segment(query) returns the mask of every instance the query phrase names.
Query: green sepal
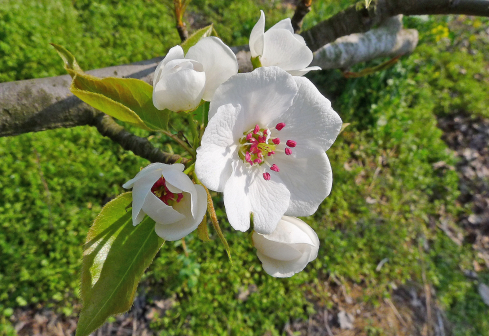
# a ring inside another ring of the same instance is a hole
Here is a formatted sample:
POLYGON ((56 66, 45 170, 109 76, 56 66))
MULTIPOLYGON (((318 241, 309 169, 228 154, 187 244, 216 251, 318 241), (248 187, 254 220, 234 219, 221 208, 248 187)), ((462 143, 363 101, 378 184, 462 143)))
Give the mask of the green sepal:
POLYGON ((203 38, 211 35, 213 31, 213 24, 210 25, 200 29, 195 32, 190 36, 180 45, 182 48, 184 52, 184 54, 186 54, 190 48, 203 38))
POLYGON ((122 313, 130 309, 133 302, 138 284, 144 271, 151 263, 164 241, 156 235, 154 228, 155 222, 148 217, 136 226, 133 226, 131 212, 125 209, 132 201, 132 194, 130 192, 121 195, 107 204, 95 220, 88 233, 84 248, 82 266, 81 296, 83 304, 76 332, 76 336, 87 336, 101 326, 109 316, 122 313))
POLYGON ((253 70, 257 68, 262 67, 261 62, 259 58, 261 56, 256 56, 258 57, 253 57, 251 58, 251 62, 253 66, 253 70))

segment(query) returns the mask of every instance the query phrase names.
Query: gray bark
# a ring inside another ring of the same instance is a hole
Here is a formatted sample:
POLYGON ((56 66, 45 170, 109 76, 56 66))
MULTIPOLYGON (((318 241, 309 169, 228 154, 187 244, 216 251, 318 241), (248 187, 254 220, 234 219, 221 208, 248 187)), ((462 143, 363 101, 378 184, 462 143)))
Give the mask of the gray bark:
POLYGON ((347 68, 358 63, 369 61, 381 57, 394 57, 411 53, 416 47, 418 40, 418 34, 417 30, 411 29, 406 30, 402 28, 402 14, 394 17, 389 18, 381 24, 379 28, 371 30, 362 34, 353 34, 339 38, 335 41, 324 46, 315 53, 312 65, 320 66, 323 69, 347 68))

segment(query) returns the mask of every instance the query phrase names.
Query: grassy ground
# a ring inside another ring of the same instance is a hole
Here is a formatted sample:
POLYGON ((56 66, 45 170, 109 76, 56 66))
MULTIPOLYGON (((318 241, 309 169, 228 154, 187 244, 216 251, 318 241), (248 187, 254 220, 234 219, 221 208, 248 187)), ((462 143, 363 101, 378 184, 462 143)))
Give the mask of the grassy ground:
MULTIPOLYGON (((174 305, 165 315, 154 317, 152 327, 163 335, 235 334, 239 335, 280 334, 287 320, 307 317, 315 310, 312 301, 327 306, 333 304, 329 293, 321 289, 324 282, 333 277, 345 285, 360 284, 363 289, 362 299, 375 304, 389 295, 392 288, 408 281, 427 282, 435 287, 438 301, 446 311, 456 335, 485 335, 489 328, 488 309, 477 294, 476 283, 464 276, 462 270, 474 270, 474 263, 481 263, 469 245, 456 246, 435 224, 442 220, 456 226, 456 217, 468 210, 457 204, 458 180, 456 172, 448 169, 434 169, 433 164, 443 161, 449 166, 455 163, 454 156, 441 139, 441 132, 436 126, 436 116, 456 110, 487 116, 489 86, 487 80, 488 48, 480 27, 487 27, 487 20, 462 20, 459 31, 447 31, 446 19, 419 18, 405 19, 407 25, 420 29, 421 41, 416 52, 386 71, 363 78, 346 80, 336 71, 314 73, 310 77, 333 103, 343 120, 351 124, 328 152, 334 171, 333 191, 314 216, 305 219, 317 232, 321 240, 320 256, 301 273, 289 279, 274 279, 264 274, 246 233, 234 232, 226 222, 221 199, 217 196, 220 217, 233 253, 234 264, 230 264, 219 241, 203 244, 193 234, 187 238, 189 257, 185 256, 179 242, 166 244, 143 279, 149 300, 155 297, 174 297, 174 305), (239 293, 253 285, 258 289, 244 301, 238 299, 239 293), (378 272, 375 267, 386 257, 388 261, 378 272)), ((90 224, 106 200, 122 191, 121 185, 147 163, 100 136, 93 128, 81 128, 50 131, 0 139, 0 317, 0 333, 12 333, 7 320, 17 306, 50 307, 68 316, 77 311, 81 246, 90 224)), ((67 0, 7 1, 0 4, 0 81, 6 81, 63 74, 62 65, 47 42, 60 43, 72 51, 85 69, 136 61, 160 55, 179 41, 166 1, 134 1, 129 4, 110 1, 67 0)), ((269 25, 290 14, 290 9, 278 2, 206 0, 194 0, 187 10, 195 28, 213 21, 225 42, 231 45, 245 44, 261 7, 266 10, 269 25)), ((349 4, 345 1, 319 1, 305 23, 306 28, 349 4)), ((489 282, 489 274, 486 269, 479 274, 481 281, 489 282)), ((153 142, 159 145, 166 139, 154 133, 153 142)))

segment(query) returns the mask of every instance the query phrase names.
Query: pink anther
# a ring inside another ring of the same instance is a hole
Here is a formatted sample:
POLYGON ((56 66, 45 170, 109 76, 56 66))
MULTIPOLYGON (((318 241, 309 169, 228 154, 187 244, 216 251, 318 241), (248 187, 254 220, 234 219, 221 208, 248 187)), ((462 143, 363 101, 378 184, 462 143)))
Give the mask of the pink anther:
POLYGON ((274 151, 270 151, 269 153, 268 151, 268 156, 270 156, 276 153, 274 151))
POLYGON ((272 142, 276 145, 280 144, 280 139, 279 138, 275 138, 271 140, 273 141, 272 142))
POLYGON ((253 132, 255 134, 257 134, 259 132, 260 128, 258 124, 257 124, 254 129, 253 132))
POLYGON ((262 163, 262 159, 258 158, 253 161, 253 162, 258 164, 262 163))
POLYGON ((293 148, 294 147, 296 147, 297 143, 296 141, 292 140, 287 140, 286 145, 293 148))
POLYGON ((270 180, 271 176, 268 172, 264 172, 266 173, 263 173, 263 177, 266 181, 270 180))
POLYGON ((180 193, 176 195, 179 195, 177 196, 177 200, 176 200, 178 204, 182 199, 183 197, 183 193, 180 193))
POLYGON ((285 154, 287 155, 291 155, 292 154, 292 150, 289 148, 285 148, 285 154))
POLYGON ((283 129, 286 125, 285 123, 278 123, 275 128, 279 131, 283 129))
POLYGON ((273 171, 278 172, 280 171, 279 167, 275 164, 274 164, 269 168, 273 171))
POLYGON ((254 134, 250 133, 249 134, 248 133, 246 137, 247 141, 250 141, 252 139, 253 135, 254 134))

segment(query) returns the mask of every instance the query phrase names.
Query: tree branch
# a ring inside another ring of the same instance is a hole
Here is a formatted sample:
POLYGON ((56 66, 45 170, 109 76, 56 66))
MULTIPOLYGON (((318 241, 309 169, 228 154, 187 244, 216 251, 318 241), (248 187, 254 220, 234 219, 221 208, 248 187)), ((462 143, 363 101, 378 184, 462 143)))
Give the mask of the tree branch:
POLYGON ((402 15, 387 18, 377 29, 373 29, 363 34, 353 34, 339 38, 334 42, 327 44, 316 52, 312 64, 319 66, 323 69, 347 68, 355 64, 372 60, 381 57, 396 57, 402 55, 411 53, 416 47, 418 40, 418 31, 413 29, 406 30, 402 29, 402 15))
POLYGON ((311 8, 312 0, 298 0, 296 7, 295 13, 291 19, 292 26, 294 30, 294 31, 297 35, 300 31, 302 27, 304 17, 310 12, 311 8))
POLYGON ((323 46, 336 40, 337 38, 355 33, 360 33, 368 31, 389 17, 401 14, 408 15, 441 14, 445 15, 450 14, 462 14, 480 16, 489 16, 489 1, 485 0, 373 0, 368 9, 365 7, 364 2, 360 2, 333 16, 301 34, 312 51, 316 51, 323 46))

